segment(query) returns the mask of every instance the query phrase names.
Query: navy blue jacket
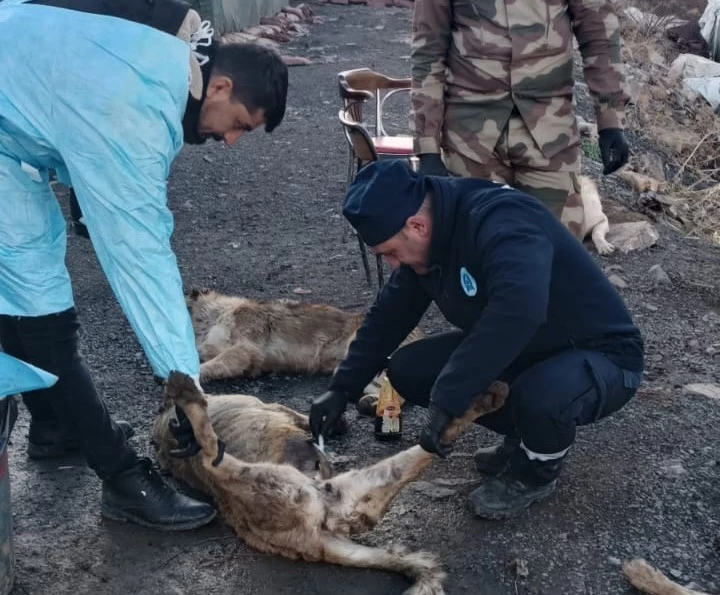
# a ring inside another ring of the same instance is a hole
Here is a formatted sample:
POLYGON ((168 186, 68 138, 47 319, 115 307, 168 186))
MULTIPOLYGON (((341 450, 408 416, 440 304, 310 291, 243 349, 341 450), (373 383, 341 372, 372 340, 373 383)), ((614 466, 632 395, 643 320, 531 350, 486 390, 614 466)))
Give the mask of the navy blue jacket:
POLYGON ((438 377, 429 398, 454 416, 463 415, 474 396, 482 392, 510 366, 524 368, 566 349, 579 348, 601 351, 623 369, 639 372, 643 369, 643 340, 619 294, 580 242, 541 203, 515 189, 475 179, 431 178, 433 222, 429 257, 430 273, 421 276, 405 265, 395 270, 373 304, 332 381, 330 388, 347 391, 354 400, 366 385, 387 364, 387 358, 418 323, 433 300, 447 320, 467 334, 438 377))

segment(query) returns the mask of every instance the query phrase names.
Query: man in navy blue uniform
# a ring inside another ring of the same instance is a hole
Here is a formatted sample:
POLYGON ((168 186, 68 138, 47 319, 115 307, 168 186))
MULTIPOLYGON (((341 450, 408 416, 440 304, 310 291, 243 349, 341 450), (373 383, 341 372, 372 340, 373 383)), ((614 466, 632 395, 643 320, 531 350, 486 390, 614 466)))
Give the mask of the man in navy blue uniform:
POLYGON ((501 445, 475 453, 476 468, 491 478, 470 495, 470 505, 477 516, 493 519, 510 518, 553 493, 562 464, 575 440, 577 426, 590 424, 619 410, 634 396, 640 383, 644 361, 644 342, 622 299, 580 242, 538 200, 513 188, 478 179, 455 179, 417 175, 402 160, 383 160, 364 167, 350 187, 343 206, 344 215, 376 254, 382 255, 394 271, 367 314, 346 357, 334 375, 328 391, 313 402, 310 417, 314 436, 331 434, 349 402, 356 401, 371 378, 385 367, 395 389, 409 402, 429 408, 419 441, 424 450, 447 456, 439 441, 451 420, 464 414, 474 396, 484 392, 496 378, 510 383, 510 395, 503 408, 477 421, 505 438, 501 445), (419 321, 433 301, 455 329, 397 348, 419 321))

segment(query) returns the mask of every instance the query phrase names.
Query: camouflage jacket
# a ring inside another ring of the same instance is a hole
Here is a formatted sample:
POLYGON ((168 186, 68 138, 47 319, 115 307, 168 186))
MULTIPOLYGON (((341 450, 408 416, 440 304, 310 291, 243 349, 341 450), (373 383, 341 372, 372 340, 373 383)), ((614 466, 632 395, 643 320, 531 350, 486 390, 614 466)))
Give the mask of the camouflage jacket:
POLYGON ((583 61, 584 77, 594 104, 598 128, 624 127, 624 110, 629 100, 626 90, 618 19, 611 0, 416 0, 413 17, 411 119, 417 153, 438 153, 441 146, 449 147, 472 158, 468 137, 489 151, 493 150, 513 109, 517 109, 546 158, 550 158, 579 140, 573 107, 573 36, 577 39, 583 61))

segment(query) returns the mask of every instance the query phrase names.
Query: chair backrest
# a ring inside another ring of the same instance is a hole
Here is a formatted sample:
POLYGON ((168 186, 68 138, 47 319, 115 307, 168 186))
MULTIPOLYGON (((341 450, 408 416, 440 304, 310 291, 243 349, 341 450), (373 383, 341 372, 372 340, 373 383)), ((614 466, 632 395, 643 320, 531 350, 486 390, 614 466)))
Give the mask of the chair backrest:
POLYGON ((386 134, 382 122, 382 112, 386 100, 397 92, 409 92, 411 88, 411 78, 395 78, 384 75, 367 68, 360 68, 340 72, 337 76, 339 93, 346 111, 359 123, 364 123, 362 109, 363 104, 367 101, 374 101, 375 121, 375 133, 377 137, 386 134))
POLYGON ((338 112, 338 117, 343 126, 343 128, 347 141, 355 156, 363 162, 369 162, 377 160, 378 156, 371 137, 366 128, 359 122, 355 120, 347 110, 343 109, 338 112))

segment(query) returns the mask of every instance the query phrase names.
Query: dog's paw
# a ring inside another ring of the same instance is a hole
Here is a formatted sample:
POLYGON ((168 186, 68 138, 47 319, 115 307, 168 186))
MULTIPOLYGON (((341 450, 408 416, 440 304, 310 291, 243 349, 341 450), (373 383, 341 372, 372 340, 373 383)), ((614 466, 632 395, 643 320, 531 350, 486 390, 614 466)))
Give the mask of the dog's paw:
POLYGON ((606 255, 610 254, 615 251, 615 246, 605 240, 598 240, 595 244, 598 254, 602 255, 606 255))
POLYGON ((212 290, 208 288, 202 287, 197 288, 192 288, 187 295, 192 300, 197 300, 200 296, 209 294, 212 290))

